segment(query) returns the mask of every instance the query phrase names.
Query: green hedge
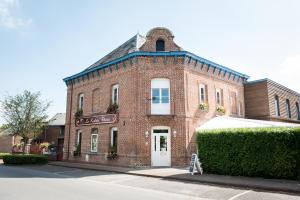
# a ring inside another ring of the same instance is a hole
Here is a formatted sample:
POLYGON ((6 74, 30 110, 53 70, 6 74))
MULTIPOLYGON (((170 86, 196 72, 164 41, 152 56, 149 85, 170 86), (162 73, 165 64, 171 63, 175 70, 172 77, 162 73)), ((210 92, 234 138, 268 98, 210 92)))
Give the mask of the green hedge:
POLYGON ((300 128, 247 128, 243 129, 229 129, 209 130, 198 132, 197 136, 198 154, 203 167, 204 171, 208 173, 212 173, 228 175, 255 176, 269 178, 277 178, 300 179, 300 128))
POLYGON ((17 155, 7 155, 3 156, 3 160, 4 164, 18 165, 27 164, 46 164, 48 162, 48 158, 47 157, 42 155, 24 154, 24 155, 19 154, 17 155))
POLYGON ((3 156, 8 155, 10 155, 10 153, 0 153, 0 159, 3 159, 3 156))

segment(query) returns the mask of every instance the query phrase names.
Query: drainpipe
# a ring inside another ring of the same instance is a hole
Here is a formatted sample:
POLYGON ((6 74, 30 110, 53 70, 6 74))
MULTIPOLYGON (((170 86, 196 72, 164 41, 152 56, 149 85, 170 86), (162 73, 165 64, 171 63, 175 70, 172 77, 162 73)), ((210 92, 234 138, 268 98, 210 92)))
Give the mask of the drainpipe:
POLYGON ((68 126, 69 124, 68 137, 68 145, 67 150, 68 148, 67 153, 67 160, 69 160, 70 150, 70 142, 71 126, 72 110, 72 106, 73 90, 73 81, 71 81, 71 90, 70 99, 69 114, 69 119, 68 126))

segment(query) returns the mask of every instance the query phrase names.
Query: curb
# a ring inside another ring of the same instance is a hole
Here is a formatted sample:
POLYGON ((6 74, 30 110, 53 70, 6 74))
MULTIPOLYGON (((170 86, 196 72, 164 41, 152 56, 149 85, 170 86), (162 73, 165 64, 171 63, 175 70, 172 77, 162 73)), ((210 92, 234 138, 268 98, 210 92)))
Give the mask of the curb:
POLYGON ((202 183, 210 185, 220 186, 233 187, 239 188, 250 189, 265 191, 269 191, 280 193, 286 193, 300 195, 300 182, 299 185, 299 189, 289 188, 282 188, 269 186, 265 186, 259 185, 261 186, 250 184, 244 183, 242 184, 229 182, 213 181, 204 180, 192 179, 184 177, 174 177, 170 176, 166 177, 157 175, 145 174, 115 170, 111 169, 97 169, 92 167, 82 166, 67 166, 62 164, 54 163, 49 162, 48 165, 65 167, 70 168, 81 169, 97 171, 111 172, 116 173, 133 175, 145 177, 158 178, 168 180, 175 180, 185 182, 198 183, 202 183))

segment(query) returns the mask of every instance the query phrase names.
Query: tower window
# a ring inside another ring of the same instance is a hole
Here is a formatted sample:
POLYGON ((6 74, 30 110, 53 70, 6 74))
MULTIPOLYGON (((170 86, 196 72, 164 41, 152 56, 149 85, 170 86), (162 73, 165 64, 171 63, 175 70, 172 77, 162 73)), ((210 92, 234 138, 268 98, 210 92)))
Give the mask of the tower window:
POLYGON ((156 51, 165 51, 165 44, 164 40, 159 39, 159 40, 156 41, 156 51))

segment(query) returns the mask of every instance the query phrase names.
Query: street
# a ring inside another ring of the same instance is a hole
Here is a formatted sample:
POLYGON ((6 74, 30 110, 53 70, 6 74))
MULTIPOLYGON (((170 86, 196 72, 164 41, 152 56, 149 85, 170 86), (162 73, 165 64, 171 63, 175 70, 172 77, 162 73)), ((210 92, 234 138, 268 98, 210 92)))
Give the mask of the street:
POLYGON ((189 183, 162 179, 107 172, 86 170, 46 165, 44 166, 6 166, 0 164, 0 200, 14 200, 18 199, 27 200, 36 199, 51 200, 55 199, 72 200, 93 200, 106 199, 117 200, 124 199, 137 200, 160 199, 164 200, 169 199, 175 200, 188 199, 196 199, 245 200, 255 199, 274 200, 278 199, 283 200, 299 200, 300 196, 293 194, 284 194, 262 191, 254 191, 250 189, 245 189, 208 185, 196 183, 189 183))

